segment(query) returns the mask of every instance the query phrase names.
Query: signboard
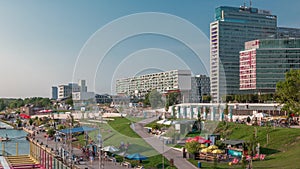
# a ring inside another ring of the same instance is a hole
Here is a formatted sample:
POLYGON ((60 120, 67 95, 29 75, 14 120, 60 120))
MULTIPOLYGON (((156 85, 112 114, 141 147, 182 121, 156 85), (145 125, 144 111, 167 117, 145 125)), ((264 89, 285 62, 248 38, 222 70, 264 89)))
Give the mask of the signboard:
POLYGON ((228 152, 229 155, 238 157, 242 157, 242 152, 240 151, 233 150, 229 149, 228 152))

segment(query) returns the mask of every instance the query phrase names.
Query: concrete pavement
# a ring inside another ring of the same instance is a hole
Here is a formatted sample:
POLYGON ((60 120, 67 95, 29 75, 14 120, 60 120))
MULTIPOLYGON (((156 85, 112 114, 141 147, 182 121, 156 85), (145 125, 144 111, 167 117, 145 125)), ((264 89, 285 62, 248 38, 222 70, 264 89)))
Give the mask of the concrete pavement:
POLYGON ((137 123, 135 123, 134 131, 139 135, 150 145, 157 151, 169 160, 173 159, 174 161, 174 165, 179 169, 197 169, 197 167, 196 167, 184 158, 181 156, 183 156, 182 152, 175 150, 163 144, 163 142, 159 140, 159 138, 152 135, 148 133, 146 129, 144 128, 145 124, 147 124, 157 119, 156 117, 152 117, 154 118, 149 118, 144 120, 137 123))
MULTIPOLYGON (((67 149, 68 146, 63 143, 62 141, 58 142, 53 141, 55 140, 48 140, 44 137, 45 133, 46 132, 40 132, 40 133, 35 135, 35 140, 39 140, 39 144, 40 143, 42 142, 44 145, 48 145, 49 148, 53 148, 53 150, 59 149, 62 147, 66 149, 67 151, 68 147, 67 149)), ((98 158, 93 161, 94 162, 89 161, 86 159, 78 165, 77 163, 76 166, 76 167, 82 169, 102 169, 101 166, 102 165, 98 162, 100 161, 98 158)), ((126 167, 122 167, 119 163, 115 163, 111 161, 103 161, 103 168, 106 169, 115 169, 124 168, 126 167)), ((81 150, 75 147, 72 147, 73 153, 74 154, 79 157, 84 155, 81 150)))

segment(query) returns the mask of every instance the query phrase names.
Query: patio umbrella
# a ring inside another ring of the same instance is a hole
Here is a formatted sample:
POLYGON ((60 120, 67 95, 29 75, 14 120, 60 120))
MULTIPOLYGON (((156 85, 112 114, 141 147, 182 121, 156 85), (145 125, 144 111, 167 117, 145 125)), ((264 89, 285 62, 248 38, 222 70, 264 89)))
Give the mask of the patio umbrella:
POLYGON ((119 156, 123 156, 123 157, 128 155, 130 154, 126 153, 126 151, 125 151, 118 153, 119 156))
POLYGON ((223 153, 223 151, 219 149, 216 149, 211 152, 215 154, 219 154, 223 153))
POLYGON ((119 149, 113 146, 107 146, 101 149, 102 151, 111 152, 115 152, 119 151, 119 149))
POLYGON ((21 114, 19 115, 21 118, 28 119, 31 117, 29 115, 25 114, 21 114))
POLYGON ((147 157, 142 155, 138 153, 136 153, 128 155, 125 157, 131 160, 141 160, 139 161, 143 160, 146 160, 147 158, 147 157))
POLYGON ((202 144, 209 143, 211 143, 211 141, 204 138, 200 136, 195 136, 195 137, 187 139, 186 142, 189 142, 194 141, 198 142, 202 144))
POLYGON ((203 153, 208 153, 212 151, 211 149, 205 148, 200 151, 203 153))
POLYGON ((208 147, 204 144, 202 144, 201 143, 200 148, 206 148, 208 147))
POLYGON ((218 149, 218 146, 214 145, 212 145, 207 148, 213 150, 215 149, 218 149))

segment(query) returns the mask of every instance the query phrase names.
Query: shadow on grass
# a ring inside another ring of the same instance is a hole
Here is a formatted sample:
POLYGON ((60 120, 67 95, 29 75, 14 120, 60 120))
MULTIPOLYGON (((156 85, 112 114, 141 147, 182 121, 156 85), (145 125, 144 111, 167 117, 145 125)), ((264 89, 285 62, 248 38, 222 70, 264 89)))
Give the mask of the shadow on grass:
POLYGON ((264 154, 269 155, 279 153, 280 151, 275 149, 265 148, 263 146, 260 150, 261 153, 264 154))
POLYGON ((152 148, 148 146, 146 146, 148 147, 137 144, 130 144, 129 148, 128 146, 128 150, 127 152, 128 154, 137 153, 145 152, 151 150, 152 150, 152 148))

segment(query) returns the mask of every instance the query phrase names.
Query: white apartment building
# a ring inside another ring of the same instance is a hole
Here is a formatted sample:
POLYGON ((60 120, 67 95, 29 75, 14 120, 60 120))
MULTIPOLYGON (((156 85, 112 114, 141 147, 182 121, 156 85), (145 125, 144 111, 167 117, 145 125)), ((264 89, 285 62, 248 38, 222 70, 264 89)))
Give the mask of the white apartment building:
POLYGON ((71 96, 73 92, 87 92, 86 80, 85 82, 85 80, 81 80, 80 79, 79 84, 75 83, 70 83, 67 85, 59 85, 58 88, 58 99, 61 99, 71 96))
POLYGON ((143 96, 147 93, 155 89, 159 92, 162 93, 167 93, 168 91, 172 91, 176 90, 180 91, 184 99, 185 98, 189 98, 188 94, 191 89, 191 71, 189 70, 170 70, 172 71, 161 72, 157 73, 149 74, 133 77, 121 79, 118 79, 116 83, 116 91, 118 95, 137 96, 143 96))
POLYGON ((70 83, 67 85, 59 85, 58 88, 58 99, 62 99, 68 97, 72 95, 72 92, 76 92, 80 91, 80 86, 79 88, 78 84, 74 83, 70 83))

